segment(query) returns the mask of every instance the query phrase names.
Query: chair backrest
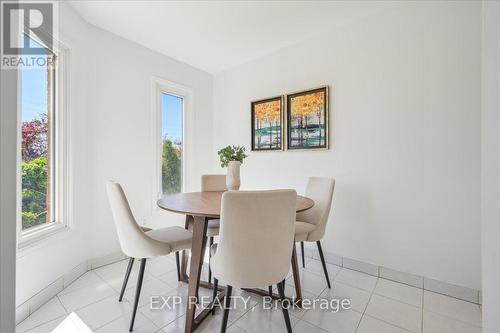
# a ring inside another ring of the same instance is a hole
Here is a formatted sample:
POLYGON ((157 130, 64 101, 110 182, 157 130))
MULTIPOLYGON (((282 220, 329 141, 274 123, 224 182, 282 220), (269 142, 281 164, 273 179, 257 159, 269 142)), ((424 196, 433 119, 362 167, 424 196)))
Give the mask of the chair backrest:
POLYGON ((201 190, 204 191, 225 191, 227 190, 226 179, 226 175, 218 175, 212 174, 214 175, 202 175, 202 181, 201 190))
POLYGON ((294 230, 296 210, 296 190, 274 190, 272 191, 234 191, 226 192, 222 195, 220 234, 216 253, 211 260, 212 271, 215 277, 232 286, 243 287, 258 287, 276 284, 285 278, 289 270, 294 240, 294 230))
POLYGON ((106 184, 108 198, 120 244, 122 250, 127 256, 135 258, 149 258, 168 253, 170 248, 169 244, 157 241, 147 236, 142 230, 135 220, 124 192, 120 184, 109 180, 106 184))
POLYGON ((325 231, 331 206, 335 183, 334 179, 330 178, 310 177, 307 186, 305 195, 313 200, 314 200, 314 206, 310 209, 297 214, 297 219, 298 221, 310 223, 316 225, 316 227, 308 236, 308 241, 316 241, 323 238, 325 231))

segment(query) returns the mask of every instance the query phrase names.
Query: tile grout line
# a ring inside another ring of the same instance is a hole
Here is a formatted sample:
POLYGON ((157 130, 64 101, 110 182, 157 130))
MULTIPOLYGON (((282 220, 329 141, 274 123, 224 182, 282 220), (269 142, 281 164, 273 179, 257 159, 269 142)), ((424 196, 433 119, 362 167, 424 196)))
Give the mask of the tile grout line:
POLYGON ((38 328, 42 326, 58 319, 60 319, 64 317, 67 317, 67 313, 66 315, 62 315, 39 324, 35 326, 34 326, 28 330, 21 332, 24 333, 29 333, 38 328))
MULTIPOLYGON (((314 323, 312 323, 303 319, 307 312, 310 311, 311 311, 311 309, 306 311, 305 312, 299 319, 295 325, 296 326, 302 321, 311 325, 321 330, 322 331, 330 333, 329 332, 331 331, 326 330, 321 327, 320 327, 314 323)), ((332 290, 334 288, 331 288, 325 287, 321 292, 319 295, 315 296, 317 298, 321 297, 321 296, 328 289, 332 290)), ((333 287, 335 282, 333 277, 330 282, 333 287)))
MULTIPOLYGON (((164 326, 160 327, 160 329, 161 330, 165 329, 166 328, 171 324, 176 321, 180 318, 185 316, 185 313, 174 318, 170 321, 164 326)), ((141 307, 138 307, 137 311, 142 314, 145 318, 152 322, 153 322, 154 326, 155 326, 159 327, 159 326, 154 323, 148 316, 141 311, 141 307)))
POLYGON ((379 297, 399 303, 412 307, 418 309, 422 309, 423 311, 423 307, 419 307, 412 304, 407 303, 390 297, 385 295, 383 295, 376 293, 372 293, 375 295, 379 297))
MULTIPOLYGON (((94 331, 99 329, 113 322, 118 320, 125 315, 126 315, 132 312, 132 308, 130 311, 126 311, 125 313, 121 313, 119 317, 116 318, 104 323, 97 327, 93 329, 94 331)), ((97 303, 105 300, 109 298, 115 297, 117 295, 110 295, 110 296, 85 306, 85 307, 79 309, 74 312, 81 310, 97 303)), ((126 303, 132 305, 128 300, 122 300, 123 303, 126 303)), ((154 326, 158 328, 157 325, 154 325, 154 326)))
MULTIPOLYGON (((108 283, 97 274, 93 272, 106 286, 112 290, 114 294, 113 295, 109 295, 105 297, 101 298, 86 305, 79 307, 75 308, 72 312, 75 312, 106 299, 116 295, 117 293, 108 283)), ((82 286, 82 287, 70 292, 64 295, 69 295, 82 289, 89 286, 82 286)), ((61 303, 69 314, 69 310, 67 310, 63 303, 60 299, 59 296, 59 292, 56 296, 58 297, 61 303)), ((87 273, 92 271, 92 270, 87 272, 87 273)))
POLYGON ((380 321, 388 325, 402 330, 406 332, 413 333, 415 333, 407 329, 400 326, 398 326, 393 323, 386 321, 388 320, 381 319, 377 317, 375 317, 369 314, 365 314, 364 316, 369 317, 375 320, 380 321))
POLYGON ((317 325, 302 319, 299 319, 295 325, 294 327, 295 327, 301 322, 307 323, 308 324, 316 328, 317 328, 323 332, 328 333, 330 333, 330 331, 326 330, 321 327, 317 326, 317 325))
MULTIPOLYGON (((380 297, 386 298, 390 300, 398 302, 403 304, 417 308, 423 309, 423 304, 422 302, 422 306, 419 307, 419 306, 412 304, 406 302, 389 296, 377 293, 375 291, 372 293, 378 296, 382 296, 380 297)), ((423 296, 422 297, 423 299, 423 296)))
POLYGON ((425 294, 423 290, 422 293, 422 307, 421 324, 421 333, 423 333, 424 321, 424 294, 425 294))
MULTIPOLYGON (((298 321, 303 321, 307 323, 324 331, 328 332, 330 332, 326 330, 321 327, 320 327, 315 323, 312 322, 305 319, 301 319, 298 321)), ((353 309, 350 309, 353 311, 361 314, 362 313, 353 309)), ((307 311, 311 311, 313 310, 309 310, 307 311)))
MULTIPOLYGON (((23 332, 28 333, 36 328, 37 328, 50 322, 60 318, 68 316, 69 314, 67 310, 62 303, 59 298, 58 295, 57 295, 48 301, 58 298, 57 299, 59 303, 62 307, 66 313, 64 315, 58 316, 56 317, 38 324, 38 325, 33 326, 33 327, 26 331, 23 332)), ((30 313, 30 315, 25 319, 18 324, 17 323, 16 327, 26 320, 30 317, 32 313, 30 313)), ((34 314, 38 309, 33 312, 34 314)))
POLYGON ((379 281, 377 277, 377 281, 371 293, 368 301, 364 309, 357 326, 355 332, 357 332, 362 321, 364 316, 365 316, 366 311, 370 303, 376 287, 379 281))
MULTIPOLYGON (((482 328, 482 324, 480 325, 476 325, 468 322, 462 321, 464 320, 454 318, 449 316, 445 314, 434 311, 428 310, 426 309, 425 311, 438 315, 447 319, 449 319, 466 325, 471 326, 478 328, 482 328)), ((423 310, 424 312, 424 309, 423 310)))
MULTIPOLYGON (((383 319, 376 317, 373 316, 367 313, 366 312, 367 309, 369 305, 373 295, 375 295, 387 298, 388 299, 392 300, 394 299, 377 294, 374 292, 373 292, 370 297, 359 323, 357 328, 356 329, 356 333, 359 328, 359 326, 364 316, 365 317, 366 316, 383 322, 391 326, 396 327, 405 331, 410 332, 412 332, 411 331, 407 329, 400 326, 394 324, 383 319)), ((408 305, 410 305, 409 304, 401 302, 402 303, 408 305)), ((413 306, 414 307, 418 308, 419 307, 413 306)), ((376 287, 377 286, 375 286, 374 291, 376 287)), ((422 312, 423 314, 423 310, 422 308, 422 312)), ((395 301, 397 301, 398 300, 393 300, 395 301)), ((377 283, 378 285, 378 280, 377 283)))

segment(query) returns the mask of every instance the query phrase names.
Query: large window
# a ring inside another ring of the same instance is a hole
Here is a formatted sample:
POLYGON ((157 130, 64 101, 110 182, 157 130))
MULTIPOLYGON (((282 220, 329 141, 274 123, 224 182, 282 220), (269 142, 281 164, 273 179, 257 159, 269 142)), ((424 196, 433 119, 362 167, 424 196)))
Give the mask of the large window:
POLYGON ((19 210, 20 216, 20 243, 31 241, 49 232, 67 224, 66 208, 67 204, 66 197, 62 194, 67 194, 67 160, 65 136, 67 116, 63 113, 62 92, 60 88, 63 68, 61 64, 60 55, 25 35, 25 43, 35 44, 38 48, 44 48, 44 55, 38 57, 37 66, 22 66, 19 71, 20 77, 20 144, 19 186, 20 194, 19 210))
MULTIPOLYGON (((55 140, 55 129, 52 123, 55 116, 55 70, 53 65, 56 59, 55 54, 46 48, 46 63, 39 67, 22 67, 21 72, 21 131, 22 139, 21 143, 22 207, 22 227, 23 231, 30 228, 54 221, 54 204, 53 197, 55 185, 54 150, 55 140)), ((37 44, 34 40, 30 40, 32 44, 37 44)))
POLYGON ((162 194, 168 194, 177 193, 182 191, 183 135, 183 106, 184 102, 182 97, 177 96, 162 92, 160 95, 161 101, 161 122, 162 144, 162 167, 161 174, 162 194))

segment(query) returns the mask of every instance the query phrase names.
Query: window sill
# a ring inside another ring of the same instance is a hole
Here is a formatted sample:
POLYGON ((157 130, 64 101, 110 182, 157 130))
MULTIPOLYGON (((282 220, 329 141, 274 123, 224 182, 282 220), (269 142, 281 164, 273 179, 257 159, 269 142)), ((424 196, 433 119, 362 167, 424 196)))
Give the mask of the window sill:
POLYGON ((71 229, 66 225, 62 223, 54 223, 54 224, 44 228, 38 230, 34 230, 26 235, 22 236, 22 238, 18 240, 17 251, 17 257, 19 258, 29 254, 34 250, 35 250, 42 246, 46 246, 50 242, 58 240, 66 235, 70 233, 71 229))

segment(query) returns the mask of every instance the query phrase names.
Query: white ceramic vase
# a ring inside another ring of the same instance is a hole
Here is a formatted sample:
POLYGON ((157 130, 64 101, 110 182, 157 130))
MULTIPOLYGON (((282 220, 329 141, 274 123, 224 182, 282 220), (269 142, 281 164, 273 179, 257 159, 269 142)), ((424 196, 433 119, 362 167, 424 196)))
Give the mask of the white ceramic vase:
POLYGON ((226 185, 228 190, 239 190, 240 186, 240 170, 241 162, 237 161, 230 161, 228 165, 227 173, 226 178, 226 185))

